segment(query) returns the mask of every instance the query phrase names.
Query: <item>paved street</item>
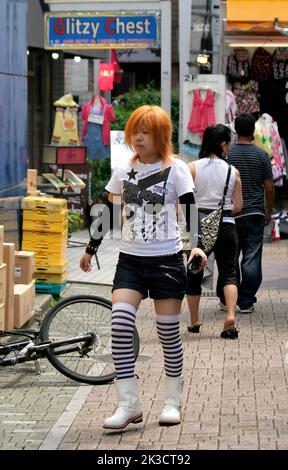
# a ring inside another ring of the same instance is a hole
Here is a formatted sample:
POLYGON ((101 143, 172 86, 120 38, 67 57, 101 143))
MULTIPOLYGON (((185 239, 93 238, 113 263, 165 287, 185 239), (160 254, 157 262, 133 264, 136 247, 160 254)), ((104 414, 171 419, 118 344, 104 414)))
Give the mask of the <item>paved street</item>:
MULTIPOLYGON (((113 412, 115 403, 115 393, 113 385, 90 386, 82 385, 65 378, 52 367, 46 359, 41 360, 41 374, 37 375, 32 362, 0 370, 0 450, 55 450, 118 450, 137 449, 141 450, 246 449, 288 449, 288 342, 287 308, 288 304, 288 240, 263 245, 264 278, 254 313, 250 315, 238 315, 239 340, 232 341, 219 338, 225 316, 219 309, 213 290, 206 292, 201 301, 201 312, 203 323, 201 335, 187 333, 188 313, 186 300, 183 304, 181 331, 184 345, 184 369, 183 422, 177 426, 165 428, 158 425, 158 417, 162 407, 164 391, 164 374, 162 354, 156 334, 152 304, 148 299, 143 302, 137 316, 137 326, 140 337, 140 354, 136 367, 145 422, 135 425, 129 425, 122 433, 102 430, 102 420, 113 412)), ((69 248, 69 280, 74 279, 88 284, 76 283, 70 284, 64 296, 79 293, 93 293, 110 298, 110 284, 117 255, 115 242, 106 240, 99 253, 100 271, 96 267, 88 280, 78 271, 78 261, 83 248, 69 248), (101 277, 101 271, 105 282, 101 285, 90 284, 92 275, 101 277), (110 265, 105 260, 110 259, 110 265)))

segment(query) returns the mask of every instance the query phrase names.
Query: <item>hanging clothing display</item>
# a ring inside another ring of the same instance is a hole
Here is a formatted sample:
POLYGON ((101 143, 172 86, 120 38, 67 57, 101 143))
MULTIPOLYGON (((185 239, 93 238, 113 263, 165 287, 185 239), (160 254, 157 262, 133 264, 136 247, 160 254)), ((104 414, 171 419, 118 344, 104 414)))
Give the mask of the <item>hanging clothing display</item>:
POLYGON ((249 59, 249 52, 246 48, 240 47, 234 49, 228 56, 226 73, 227 77, 229 83, 233 83, 234 81, 238 81, 243 84, 245 84, 249 82, 251 74, 249 59))
MULTIPOLYGON (((287 181, 288 179, 288 170, 287 172, 288 166, 288 154, 286 144, 284 139, 282 137, 281 139, 283 152, 285 165, 286 179, 287 181)), ((285 174, 284 172, 283 170, 283 174, 285 174)))
MULTIPOLYGON (((207 126, 216 125, 215 102, 214 92, 210 89, 208 89, 204 100, 202 99, 201 94, 201 89, 195 89, 194 94, 192 105, 192 109, 188 124, 188 131, 194 134, 198 133, 201 140, 204 132, 207 126)), ((197 142, 192 141, 196 144, 197 142)))
POLYGON ((276 80, 287 79, 288 77, 288 51, 286 47, 278 47, 274 52, 272 57, 273 59, 272 66, 273 64, 273 71, 274 79, 276 80))
POLYGON ((238 81, 233 83, 233 92, 238 108, 240 114, 244 112, 249 113, 260 113, 259 92, 259 87, 257 81, 251 80, 246 84, 242 84, 238 81))
POLYGON ((270 80, 273 76, 273 69, 272 56, 269 51, 268 51, 262 47, 258 47, 254 53, 252 58, 251 65, 251 76, 252 80, 259 81, 257 82, 270 80))
MULTIPOLYGON (((251 49, 234 49, 228 56, 226 72, 226 80, 231 86, 238 108, 237 114, 244 113, 252 113, 256 119, 254 138, 254 143, 265 151, 270 156, 277 204, 280 197, 280 204, 288 203, 287 194, 287 162, 288 128, 287 124, 288 108, 288 47, 277 47, 273 50, 265 47, 265 42, 263 47, 258 47, 251 55, 251 49)), ((226 113, 225 117, 226 125, 230 126, 230 105, 228 91, 226 97, 226 113)))
POLYGON ((93 160, 97 160, 110 157, 110 122, 115 121, 115 114, 111 104, 107 104, 105 98, 99 95, 95 95, 92 99, 90 103, 88 103, 83 107, 82 114, 82 119, 84 120, 84 124, 82 132, 82 137, 83 143, 87 148, 87 158, 93 160))
POLYGON ((272 80, 267 83, 267 87, 264 88, 263 84, 264 82, 261 83, 261 113, 268 113, 277 123, 280 135, 288 142, 288 128, 287 123, 288 109, 287 92, 288 94, 287 83, 287 78, 282 80, 272 80))
POLYGON ((265 113, 258 119, 255 125, 254 140, 254 144, 266 151, 271 158, 274 185, 279 186, 283 186, 283 176, 286 175, 286 166, 283 148, 281 139, 279 135, 277 123, 273 119, 269 114, 265 113))
POLYGON ((99 72, 98 87, 100 91, 109 91, 113 90, 114 82, 114 67, 113 63, 100 63, 99 68, 99 72))
POLYGON ((228 123, 232 123, 238 113, 238 107, 235 98, 234 94, 229 90, 226 90, 225 109, 225 122, 228 123))
POLYGON ((200 112, 202 101, 201 95, 199 89, 197 89, 192 93, 194 94, 193 99, 192 105, 192 109, 188 124, 188 130, 192 133, 194 133, 199 132, 200 128, 200 112))
POLYGON ((51 140, 51 145, 69 145, 73 146, 75 145, 79 145, 78 128, 78 116, 77 111, 78 105, 73 99, 72 95, 64 95, 64 96, 55 102, 54 101, 54 106, 56 106, 56 110, 54 128, 51 140))
POLYGON ((116 51, 113 48, 111 51, 111 63, 113 64, 114 74, 114 84, 120 84, 122 80, 122 78, 123 70, 122 70, 117 57, 116 51))
POLYGON ((215 109, 214 104, 215 106, 215 100, 214 93, 209 89, 207 92, 206 96, 202 103, 200 111, 200 135, 201 139, 202 139, 204 132, 207 127, 212 125, 216 125, 216 118, 215 109))

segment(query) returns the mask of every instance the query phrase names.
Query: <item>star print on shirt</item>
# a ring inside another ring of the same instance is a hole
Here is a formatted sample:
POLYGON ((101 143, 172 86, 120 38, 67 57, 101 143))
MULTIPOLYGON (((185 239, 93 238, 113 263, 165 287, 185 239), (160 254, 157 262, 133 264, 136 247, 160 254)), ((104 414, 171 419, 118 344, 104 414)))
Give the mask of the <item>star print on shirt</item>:
POLYGON ((135 175, 139 172, 135 172, 133 168, 132 168, 130 172, 127 173, 128 177, 129 175, 129 179, 128 181, 132 180, 130 179, 135 179, 136 181, 135 175))

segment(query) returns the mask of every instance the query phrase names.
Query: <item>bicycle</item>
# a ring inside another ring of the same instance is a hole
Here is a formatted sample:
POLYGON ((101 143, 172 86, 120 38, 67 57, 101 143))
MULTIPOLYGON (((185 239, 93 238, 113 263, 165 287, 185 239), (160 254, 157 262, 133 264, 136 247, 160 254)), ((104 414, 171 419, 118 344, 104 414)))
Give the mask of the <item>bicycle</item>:
MULTIPOLYGON (((29 361, 35 361, 36 367, 40 371, 38 359, 46 357, 51 364, 62 374, 73 380, 89 384, 100 385, 110 383, 116 376, 114 369, 111 350, 111 336, 110 332, 112 304, 108 299, 92 295, 75 295, 63 299, 44 314, 40 329, 23 329, 7 331, 0 331, 0 367, 10 366, 29 361), (6 338, 6 342, 1 342, 1 338, 6 338), (24 338, 15 340, 15 336, 24 338)), ((139 352, 139 335, 135 326, 134 331, 134 356, 136 362, 139 352)))

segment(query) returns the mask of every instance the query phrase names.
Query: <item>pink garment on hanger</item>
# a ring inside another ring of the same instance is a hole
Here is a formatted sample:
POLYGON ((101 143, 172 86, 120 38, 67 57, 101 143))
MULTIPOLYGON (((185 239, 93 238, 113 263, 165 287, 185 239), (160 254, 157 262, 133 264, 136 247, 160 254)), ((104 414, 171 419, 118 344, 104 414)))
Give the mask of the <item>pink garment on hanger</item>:
POLYGON ((189 121, 188 125, 188 129, 191 133, 195 133, 199 131, 200 127, 200 109, 202 104, 202 100, 201 96, 200 91, 199 89, 196 89, 194 93, 192 105, 192 110, 189 121))
POLYGON ((215 126, 216 124, 216 118, 215 111, 214 107, 215 101, 214 95, 210 89, 209 89, 203 102, 202 103, 200 110, 200 128, 199 133, 201 138, 202 138, 205 130, 208 126, 215 126))
POLYGON ((200 137, 202 138, 204 132, 207 127, 216 124, 216 118, 214 104, 215 106, 215 100, 213 92, 209 88, 205 98, 203 101, 200 93, 200 89, 196 89, 194 94, 192 106, 192 110, 189 121, 188 126, 188 130, 193 133, 199 132, 200 137))

